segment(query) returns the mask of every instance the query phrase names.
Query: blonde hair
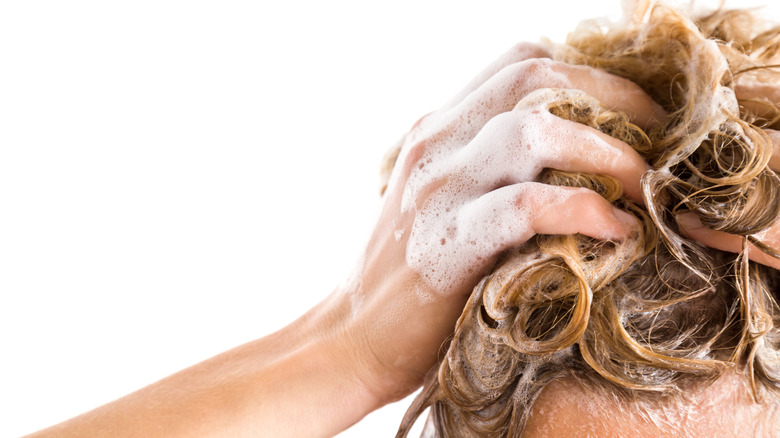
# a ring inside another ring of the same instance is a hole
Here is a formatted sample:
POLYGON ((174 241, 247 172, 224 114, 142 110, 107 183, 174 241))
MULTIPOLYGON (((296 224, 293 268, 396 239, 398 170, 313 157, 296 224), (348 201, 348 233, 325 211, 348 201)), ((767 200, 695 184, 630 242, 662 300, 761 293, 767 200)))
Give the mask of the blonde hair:
POLYGON ((504 254, 494 270, 477 285, 460 317, 446 355, 432 372, 399 428, 398 436, 405 436, 418 415, 430 406, 436 436, 521 436, 535 398, 551 380, 571 375, 634 399, 678 392, 687 381, 712 381, 728 370, 738 370, 750 379, 754 395, 780 390, 780 314, 777 302, 778 272, 747 259, 747 241, 776 258, 778 253, 753 236, 773 225, 780 211, 779 178, 767 166, 774 147, 762 128, 774 126, 780 118, 777 104, 764 100, 738 101, 734 92, 736 79, 780 85, 774 67, 780 46, 780 28, 770 28, 747 11, 718 11, 694 20, 670 7, 642 1, 623 25, 608 29, 593 23, 583 25, 553 52, 556 60, 594 67, 634 81, 669 112, 668 118, 646 132, 630 122, 626 115, 605 109, 585 93, 569 90, 541 90, 526 97, 523 103, 544 101, 551 114, 593 127, 634 147, 652 165, 641 181, 645 206, 640 206, 623 196, 620 183, 608 177, 546 170, 539 179, 548 184, 588 187, 639 219, 641 229, 627 242, 605 242, 582 236, 537 236, 522 247, 504 254), (733 254, 707 248, 681 235, 674 216, 685 211, 695 212, 708 228, 743 236, 743 253, 733 254))

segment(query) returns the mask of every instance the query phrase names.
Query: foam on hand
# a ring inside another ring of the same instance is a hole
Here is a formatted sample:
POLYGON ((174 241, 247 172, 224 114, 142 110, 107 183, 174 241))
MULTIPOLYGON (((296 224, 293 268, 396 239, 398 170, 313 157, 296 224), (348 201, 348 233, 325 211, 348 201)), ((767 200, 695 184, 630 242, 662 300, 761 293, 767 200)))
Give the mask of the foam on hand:
MULTIPOLYGON (((623 152, 616 141, 576 123, 563 120, 551 114, 547 109, 550 102, 560 98, 559 90, 544 89, 533 92, 513 110, 493 117, 465 146, 455 148, 449 134, 429 141, 420 158, 412 167, 402 198, 402 212, 415 214, 406 249, 406 262, 431 288, 444 294, 452 293, 471 281, 503 250, 521 244, 534 235, 533 220, 551 206, 559 207, 561 216, 574 215, 566 210, 575 208, 567 203, 572 195, 583 191, 567 190, 533 182, 545 167, 573 161, 590 168, 613 167, 623 152)), ((604 223, 605 229, 615 225, 604 223)))

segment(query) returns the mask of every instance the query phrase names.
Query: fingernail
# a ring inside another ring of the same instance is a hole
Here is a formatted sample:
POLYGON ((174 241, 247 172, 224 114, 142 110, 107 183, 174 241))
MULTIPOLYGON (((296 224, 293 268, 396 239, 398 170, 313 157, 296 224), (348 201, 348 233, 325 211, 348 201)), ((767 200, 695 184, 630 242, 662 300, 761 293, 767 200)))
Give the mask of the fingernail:
POLYGON ((693 230, 702 228, 703 226, 697 214, 692 212, 687 212, 676 215, 675 219, 680 226, 684 229, 693 230))
POLYGON ((618 220, 627 226, 627 228, 632 229, 638 225, 638 221, 636 217, 624 211, 617 208, 618 207, 613 207, 613 213, 617 220, 618 220))

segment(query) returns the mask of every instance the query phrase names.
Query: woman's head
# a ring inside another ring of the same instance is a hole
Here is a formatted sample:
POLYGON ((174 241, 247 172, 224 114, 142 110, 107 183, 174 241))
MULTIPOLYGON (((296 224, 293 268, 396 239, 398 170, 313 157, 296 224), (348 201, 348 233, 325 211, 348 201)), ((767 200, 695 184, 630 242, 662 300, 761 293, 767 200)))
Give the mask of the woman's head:
POLYGON ((443 360, 408 413, 399 433, 403 435, 420 411, 431 405, 433 425, 444 436, 520 436, 541 390, 554 381, 569 377, 639 403, 682 392, 688 385, 714 381, 727 372, 743 373, 751 381, 753 394, 759 398, 780 389, 780 312, 776 301, 777 271, 748 261, 745 252, 737 255, 706 248, 683 235, 675 219, 679 213, 694 212, 707 227, 741 236, 769 252, 755 236, 773 224, 780 210, 780 180, 768 166, 773 144, 763 128, 772 128, 780 118, 777 106, 750 91, 763 84, 780 84, 769 65, 777 64, 780 29, 770 29, 748 12, 721 11, 693 20, 667 6, 639 4, 628 21, 611 29, 584 24, 553 52, 557 60, 599 68, 635 82, 668 111, 667 119, 645 132, 624 115, 610 110, 579 90, 541 90, 526 97, 523 104, 536 103, 556 116, 593 127, 632 146, 652 167, 642 179, 644 204, 638 204, 623 196, 620 183, 610 177, 546 170, 540 179, 543 183, 589 188, 638 218, 641 225, 634 236, 625 242, 605 242, 582 236, 537 236, 522 247, 507 253, 473 291, 443 360))

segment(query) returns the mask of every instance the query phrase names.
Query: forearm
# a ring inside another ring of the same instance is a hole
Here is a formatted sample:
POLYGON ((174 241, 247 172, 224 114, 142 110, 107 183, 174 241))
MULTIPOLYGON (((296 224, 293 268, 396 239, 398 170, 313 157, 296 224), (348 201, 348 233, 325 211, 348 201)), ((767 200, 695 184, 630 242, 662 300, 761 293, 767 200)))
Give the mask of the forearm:
POLYGON ((345 327, 341 307, 332 296, 298 320, 276 333, 236 348, 189 368, 118 400, 61 424, 32 435, 36 437, 141 437, 154 436, 177 437, 331 436, 349 426, 380 405, 353 370, 363 365, 340 337, 345 327))

